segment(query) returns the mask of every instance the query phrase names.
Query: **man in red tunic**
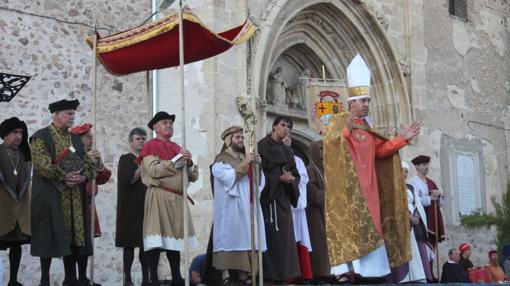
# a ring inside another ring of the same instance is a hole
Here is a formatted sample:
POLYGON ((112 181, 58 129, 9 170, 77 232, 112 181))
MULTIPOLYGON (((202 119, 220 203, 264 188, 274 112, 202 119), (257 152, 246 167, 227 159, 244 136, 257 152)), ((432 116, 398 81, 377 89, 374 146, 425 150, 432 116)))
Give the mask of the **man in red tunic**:
POLYGON ((349 96, 348 100, 349 112, 346 119, 344 114, 335 115, 327 128, 325 139, 325 161, 327 197, 327 214, 328 238, 333 274, 339 275, 349 272, 353 272, 365 278, 383 277, 390 273, 390 263, 405 263, 411 255, 407 249, 409 229, 405 227, 408 222, 407 211, 407 204, 403 205, 404 187, 400 159, 394 157, 398 150, 407 145, 419 133, 420 125, 416 122, 407 127, 402 127, 399 135, 389 140, 379 135, 373 130, 368 115, 371 98, 369 93, 370 71, 360 55, 356 55, 347 70, 349 85, 349 96), (391 168, 377 171, 377 161, 386 160, 391 168), (378 182, 392 187, 378 187, 378 182), (386 176, 380 181, 378 175, 386 176))
POLYGON ((440 209, 444 202, 444 198, 442 194, 434 181, 427 177, 429 171, 430 157, 425 155, 420 155, 411 160, 417 171, 417 175, 413 177, 410 181, 418 195, 419 195, 426 212, 428 225, 429 239, 430 244, 435 248, 437 244, 445 239, 444 226, 442 215, 440 209))
MULTIPOLYGON (((416 193, 419 197, 424 207, 427 219, 427 225, 429 244, 435 249, 437 248, 437 244, 444 240, 445 238, 444 226, 442 214, 440 208, 444 203, 444 198, 442 194, 434 181, 427 177, 429 170, 430 157, 425 155, 419 155, 411 160, 417 171, 417 175, 416 175, 408 181, 413 187, 416 193)), ((434 257, 434 253, 429 253, 429 259, 432 267, 434 257)))

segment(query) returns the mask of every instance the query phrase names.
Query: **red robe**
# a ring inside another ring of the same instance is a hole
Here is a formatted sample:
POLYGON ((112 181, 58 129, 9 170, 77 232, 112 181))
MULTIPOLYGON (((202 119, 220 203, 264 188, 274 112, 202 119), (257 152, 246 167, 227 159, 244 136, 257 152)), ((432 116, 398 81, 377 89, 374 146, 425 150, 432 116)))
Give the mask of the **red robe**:
MULTIPOLYGON (((381 220, 380 204, 377 180, 375 169, 375 158, 384 158, 394 154, 400 149, 408 144, 408 141, 401 137, 400 135, 389 140, 384 140, 363 129, 354 129, 350 132, 346 127, 343 131, 343 136, 347 141, 350 154, 357 174, 359 179, 360 188, 364 196, 373 222, 379 234, 383 237, 383 230, 381 220)), ((357 122, 354 123, 363 124, 363 121, 357 122)))
MULTIPOLYGON (((99 171, 95 179, 96 183, 96 190, 95 195, 97 196, 98 189, 98 185, 102 185, 108 182, 111 176, 111 172, 109 169, 105 168, 101 171, 99 171)), ((86 191, 88 203, 88 207, 89 221, 91 220, 91 205, 92 185, 92 181, 88 181, 86 184, 86 191)), ((95 218, 94 237, 98 237, 102 235, 101 231, 98 217, 97 208, 95 208, 95 218)))
MULTIPOLYGON (((445 240, 444 224, 442 214, 440 209, 438 206, 438 200, 432 200, 430 206, 424 207, 426 213, 427 221, 428 237, 430 245, 432 245, 435 249, 436 241, 436 234, 439 233, 439 239, 438 243, 445 240)), ((431 179, 427 178, 427 184, 429 191, 430 196, 434 190, 438 190, 437 185, 431 179)))

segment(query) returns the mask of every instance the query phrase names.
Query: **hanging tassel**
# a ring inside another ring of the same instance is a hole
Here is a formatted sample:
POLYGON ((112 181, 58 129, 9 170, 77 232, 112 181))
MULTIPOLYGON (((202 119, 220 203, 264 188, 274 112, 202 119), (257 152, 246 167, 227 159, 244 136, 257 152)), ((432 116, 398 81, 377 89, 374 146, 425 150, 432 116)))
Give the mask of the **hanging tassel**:
POLYGON ((274 201, 274 205, 275 211, 274 210, 275 216, 275 227, 276 231, 279 231, 277 216, 276 201, 274 201))
POLYGON ((270 223, 273 223, 273 218, 272 207, 270 204, 270 223))

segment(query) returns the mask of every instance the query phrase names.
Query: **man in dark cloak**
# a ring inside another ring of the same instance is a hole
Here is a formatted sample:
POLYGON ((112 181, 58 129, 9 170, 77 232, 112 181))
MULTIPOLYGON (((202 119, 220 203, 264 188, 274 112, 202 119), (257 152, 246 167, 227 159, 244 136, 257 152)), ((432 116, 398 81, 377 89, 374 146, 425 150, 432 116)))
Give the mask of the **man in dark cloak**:
POLYGON ((17 117, 15 117, 5 120, 0 124, 0 138, 4 139, 0 147, 0 250, 4 250, 9 249, 10 277, 7 286, 18 286, 22 284, 17 281, 18 272, 21 260, 22 252, 21 245, 26 244, 30 242, 30 191, 29 187, 31 179, 31 155, 28 140, 28 136, 27 127, 24 121, 20 121, 17 117))
POLYGON ((140 166, 135 163, 146 140, 146 131, 140 128, 135 128, 128 134, 128 139, 130 147, 130 153, 123 154, 119 159, 118 170, 118 180, 116 233, 115 242, 116 247, 123 247, 123 259, 124 281, 124 286, 134 286, 131 275, 131 269, 134 258, 134 248, 139 247, 139 260, 142 267, 142 285, 148 285, 149 281, 148 276, 148 262, 143 247, 143 228, 144 206, 146 190, 146 186, 142 183, 140 174, 141 170, 140 166))
POLYGON ((72 134, 67 130, 74 125, 75 112, 79 104, 79 100, 60 100, 49 105, 49 109, 53 116, 53 120, 50 125, 35 132, 31 138, 32 156, 34 168, 31 216, 32 220, 32 234, 31 255, 40 257, 41 263, 41 286, 50 285, 49 272, 52 257, 63 257, 65 272, 65 279, 63 285, 89 285, 90 281, 78 281, 76 274, 76 263, 93 254, 85 188, 86 182, 94 179, 97 173, 97 169, 93 161, 87 154, 79 135, 72 134))
POLYGON ((468 276, 464 272, 460 265, 459 266, 458 262, 460 258, 459 250, 453 248, 448 251, 449 261, 445 262, 442 268, 442 271, 440 283, 471 283, 468 276))
POLYGON ((272 124, 273 132, 258 142, 258 150, 262 160, 262 168, 266 178, 266 183, 260 199, 264 219, 266 235, 267 249, 263 256, 263 271, 265 279, 276 282, 284 282, 300 276, 300 269, 294 234, 291 206, 296 207, 299 196, 298 186, 300 178, 299 173, 296 167, 292 150, 289 146, 283 144, 282 139, 288 135, 292 128, 292 120, 287 117, 277 117, 272 124))

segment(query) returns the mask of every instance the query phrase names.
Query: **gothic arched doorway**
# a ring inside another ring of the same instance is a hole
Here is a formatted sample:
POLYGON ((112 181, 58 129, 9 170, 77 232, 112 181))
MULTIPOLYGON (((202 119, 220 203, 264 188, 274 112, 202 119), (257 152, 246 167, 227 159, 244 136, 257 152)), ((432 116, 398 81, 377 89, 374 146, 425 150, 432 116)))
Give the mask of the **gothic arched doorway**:
POLYGON ((397 59, 383 29, 368 7, 360 1, 281 0, 271 6, 265 21, 271 24, 264 27, 256 37, 257 49, 253 56, 252 93, 259 96, 260 105, 259 114, 266 124, 259 126, 267 132, 270 119, 279 114, 287 115, 293 118, 296 130, 315 140, 320 138, 308 126, 305 109, 290 105, 269 90, 268 80, 279 80, 287 87, 293 88, 305 70, 309 70, 312 77, 321 77, 323 64, 328 78, 345 79, 347 66, 356 53, 360 53, 372 69, 372 82, 371 86, 372 102, 371 116, 374 120, 375 127, 379 132, 388 136, 396 134, 399 124, 411 122, 410 105, 403 76, 397 59))

